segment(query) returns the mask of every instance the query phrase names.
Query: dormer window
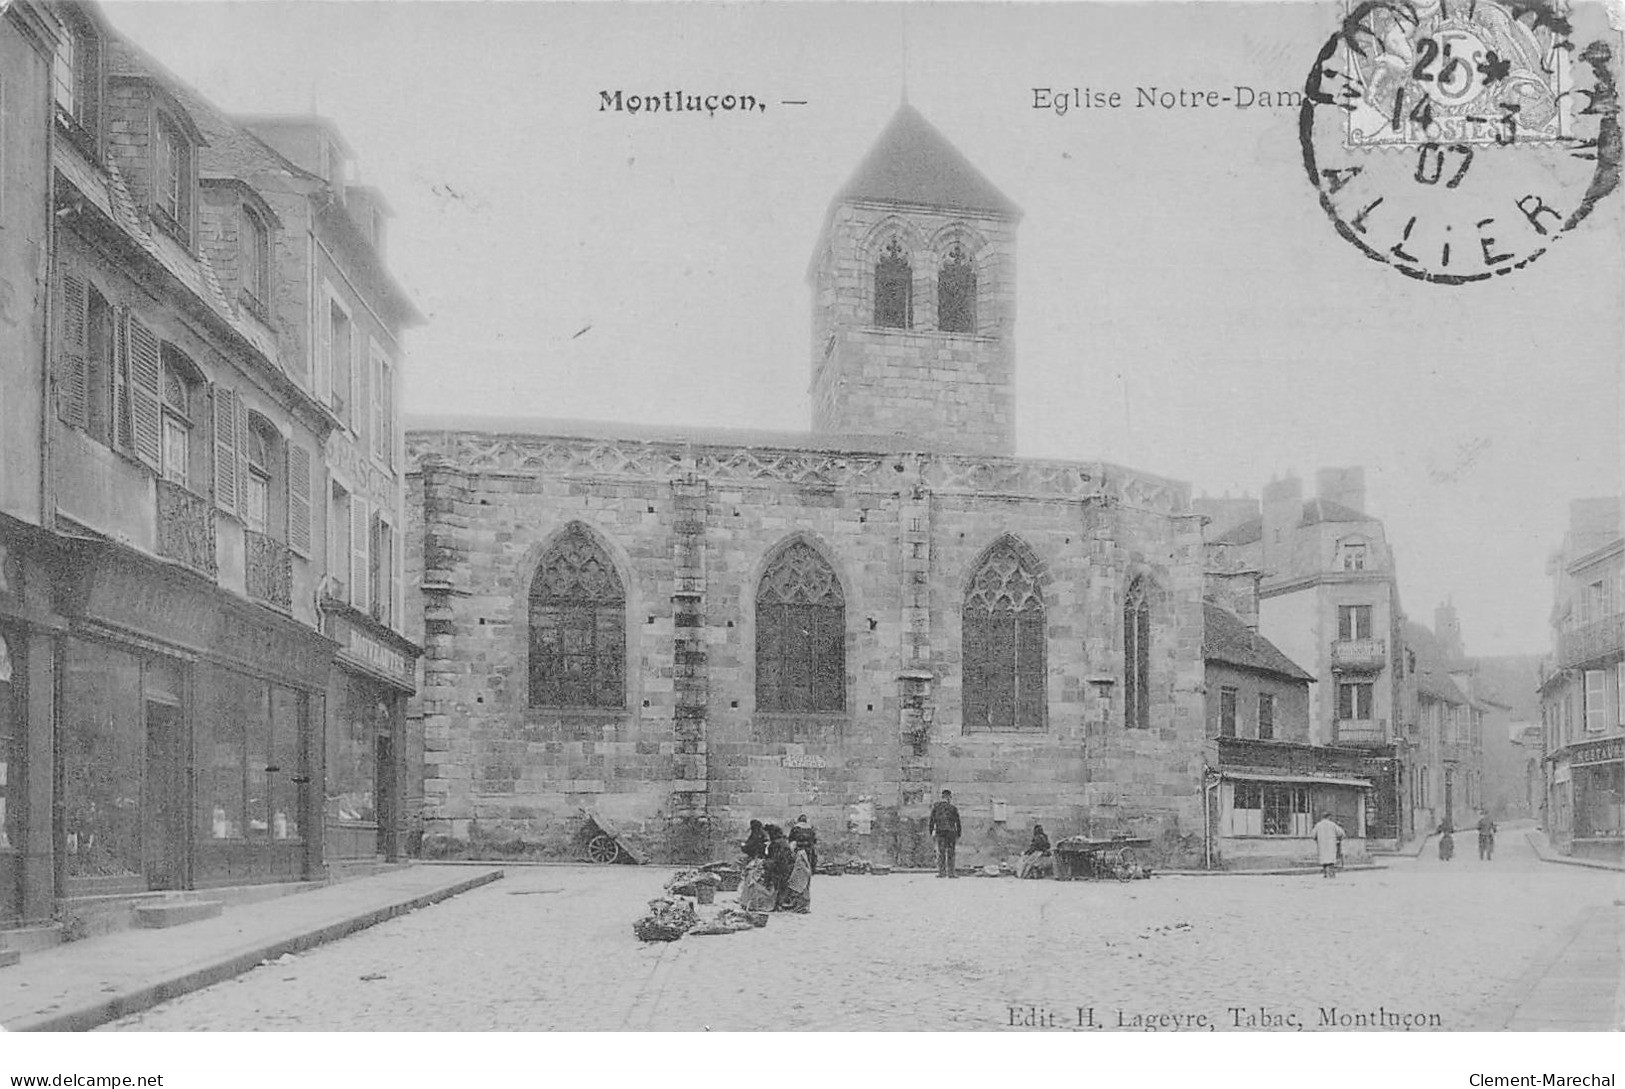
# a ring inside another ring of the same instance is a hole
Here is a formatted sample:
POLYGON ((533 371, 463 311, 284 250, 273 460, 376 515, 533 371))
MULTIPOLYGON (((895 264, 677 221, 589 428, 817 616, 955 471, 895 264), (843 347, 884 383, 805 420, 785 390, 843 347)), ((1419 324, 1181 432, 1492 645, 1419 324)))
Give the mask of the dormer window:
POLYGON ((253 209, 245 205, 242 209, 240 240, 242 251, 242 287, 256 301, 262 304, 268 303, 270 287, 270 247, 269 230, 261 216, 253 209))
POLYGON ((100 85, 100 40, 93 29, 78 12, 64 11, 59 40, 53 64, 53 94, 59 119, 68 123, 68 128, 93 145, 85 150, 96 152, 94 145, 99 133, 100 85))
POLYGON ((880 327, 908 329, 912 324, 912 270, 899 239, 893 237, 883 252, 875 270, 875 303, 874 324, 880 327))
POLYGON ((177 124, 165 115, 159 115, 156 127, 157 140, 154 167, 154 205, 182 243, 190 246, 190 223, 192 199, 192 149, 190 143, 177 124))
POLYGON ((1342 545, 1340 567, 1345 571, 1363 571, 1367 568, 1368 551, 1367 544, 1363 542, 1347 542, 1342 545))

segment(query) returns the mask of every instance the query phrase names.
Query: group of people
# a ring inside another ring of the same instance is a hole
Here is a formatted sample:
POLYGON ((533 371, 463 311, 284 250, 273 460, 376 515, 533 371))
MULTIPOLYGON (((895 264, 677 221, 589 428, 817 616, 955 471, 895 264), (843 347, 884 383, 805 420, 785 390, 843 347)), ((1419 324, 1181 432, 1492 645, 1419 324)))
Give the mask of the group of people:
MULTIPOLYGON (((1481 861, 1493 860, 1497 824, 1488 813, 1484 813, 1476 825, 1479 857, 1481 861)), ((1450 861, 1454 855, 1454 827, 1448 815, 1439 827, 1440 837, 1438 848, 1440 861, 1450 861)))
POLYGON ((740 909, 748 911, 784 911, 802 914, 810 913, 810 883, 817 866, 816 833, 804 813, 794 823, 787 832, 779 825, 752 819, 747 837, 740 847, 745 858, 745 868, 739 891, 740 909))

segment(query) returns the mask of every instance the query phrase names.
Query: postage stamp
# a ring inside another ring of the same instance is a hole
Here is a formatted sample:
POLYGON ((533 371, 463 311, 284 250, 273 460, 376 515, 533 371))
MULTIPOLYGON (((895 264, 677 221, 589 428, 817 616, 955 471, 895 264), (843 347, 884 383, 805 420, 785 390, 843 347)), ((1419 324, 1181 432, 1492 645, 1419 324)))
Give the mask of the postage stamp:
POLYGON ((1321 50, 1306 82, 1300 117, 1300 141, 1308 176, 1339 234, 1372 259, 1425 282, 1462 285, 1525 268, 1619 188, 1621 153, 1618 87, 1619 35, 1609 29, 1598 4, 1592 22, 1579 28, 1565 5, 1534 0, 1368 0, 1352 9, 1321 50))

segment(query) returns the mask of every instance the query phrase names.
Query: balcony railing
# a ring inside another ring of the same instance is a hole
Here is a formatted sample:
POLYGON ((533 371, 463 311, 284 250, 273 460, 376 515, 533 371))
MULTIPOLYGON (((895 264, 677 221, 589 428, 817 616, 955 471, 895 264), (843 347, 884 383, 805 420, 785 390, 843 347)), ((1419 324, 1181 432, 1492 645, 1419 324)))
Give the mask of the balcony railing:
POLYGON ((292 553, 283 543, 265 534, 245 529, 246 556, 245 561, 246 589, 249 597, 283 610, 291 609, 292 601, 292 553))
POLYGON ((1340 719, 1335 722, 1334 742, 1340 744, 1350 743, 1357 744, 1381 743, 1387 740, 1387 719, 1366 720, 1340 719))
POLYGON ((1559 640, 1559 668, 1575 668, 1600 658, 1625 651, 1625 613, 1616 613, 1561 633, 1559 640))
POLYGON ((175 560, 193 570, 213 578, 217 572, 215 510, 208 500, 169 480, 161 478, 157 480, 157 549, 160 556, 175 560))
POLYGON ((1331 649, 1331 664, 1334 669, 1364 671, 1380 671, 1387 664, 1386 640, 1373 638, 1333 641, 1331 649))

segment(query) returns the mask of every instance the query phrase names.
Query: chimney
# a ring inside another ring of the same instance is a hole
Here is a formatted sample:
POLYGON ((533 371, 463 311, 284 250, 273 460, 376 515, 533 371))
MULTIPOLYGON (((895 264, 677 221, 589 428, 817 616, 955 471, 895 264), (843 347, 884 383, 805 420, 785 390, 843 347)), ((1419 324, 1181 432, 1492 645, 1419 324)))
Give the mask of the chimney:
POLYGON ((1316 475, 1317 497, 1322 500, 1336 503, 1356 511, 1365 512, 1366 497, 1363 466, 1321 468, 1316 475))
POLYGON ((1261 538, 1262 542, 1263 573, 1267 576, 1279 573, 1290 551, 1293 533, 1302 520, 1302 482, 1291 474, 1283 479, 1270 481, 1262 490, 1261 538))

